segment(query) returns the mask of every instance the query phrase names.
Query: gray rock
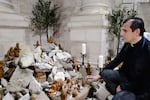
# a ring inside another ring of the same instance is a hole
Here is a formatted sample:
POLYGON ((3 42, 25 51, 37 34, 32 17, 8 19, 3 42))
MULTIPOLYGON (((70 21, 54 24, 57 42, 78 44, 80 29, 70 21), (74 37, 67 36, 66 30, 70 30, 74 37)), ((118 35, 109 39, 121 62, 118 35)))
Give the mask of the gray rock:
POLYGON ((7 88, 7 91, 15 92, 16 91, 21 91, 29 85, 30 81, 34 78, 33 75, 33 71, 29 69, 21 69, 20 70, 19 65, 15 70, 12 76, 11 77, 9 82, 6 88, 7 88))
POLYGON ((6 79, 2 78, 1 79, 1 85, 5 87, 9 84, 8 83, 6 79))
POLYGON ((15 100, 13 96, 8 92, 3 98, 2 100, 15 100))
POLYGON ((31 78, 33 79, 31 80, 29 86, 29 91, 30 89, 31 93, 38 94, 42 91, 42 88, 40 83, 38 83, 38 82, 35 78, 31 78))
POLYGON ((42 91, 42 92, 39 93, 41 94, 33 94, 33 95, 35 98, 35 100, 50 100, 46 94, 42 91))
POLYGON ((22 96, 19 100, 30 100, 30 96, 28 92, 26 95, 22 96))

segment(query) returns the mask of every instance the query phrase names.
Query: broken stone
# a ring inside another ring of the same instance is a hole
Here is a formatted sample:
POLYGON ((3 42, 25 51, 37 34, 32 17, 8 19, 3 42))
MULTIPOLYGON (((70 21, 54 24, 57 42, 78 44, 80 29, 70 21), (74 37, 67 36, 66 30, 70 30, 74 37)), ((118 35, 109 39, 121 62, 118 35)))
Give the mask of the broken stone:
POLYGON ((59 68, 63 68, 63 65, 57 61, 56 63, 55 61, 55 67, 56 65, 59 70, 59 68))
POLYGON ((14 63, 16 62, 11 62, 8 64, 8 68, 16 68, 18 66, 14 63))
POLYGON ((13 96, 8 92, 3 98, 2 100, 15 100, 13 96))
POLYGON ((24 88, 21 86, 22 85, 18 83, 21 81, 18 81, 14 82, 8 83, 7 88, 6 86, 7 91, 12 92, 17 92, 22 90, 24 88))
POLYGON ((47 63, 40 62, 42 63, 37 63, 33 64, 35 67, 41 70, 49 70, 53 67, 47 63))
POLYGON ((58 59, 62 59, 63 61, 67 61, 67 59, 71 58, 71 55, 69 53, 65 52, 58 52, 56 55, 58 59))
POLYGON ((18 65, 14 72, 10 79, 10 80, 7 87, 7 91, 15 92, 16 91, 20 91, 27 87, 32 79, 34 78, 33 75, 33 71, 29 69, 23 69, 19 68, 19 67, 18 65))
POLYGON ((44 44, 46 45, 42 45, 41 49, 42 47, 42 51, 46 52, 50 52, 55 49, 55 47, 56 45, 52 43, 51 44, 49 43, 44 44))
POLYGON ((54 77, 54 80, 62 79, 64 81, 65 80, 65 76, 63 72, 57 72, 54 77))
POLYGON ((55 75, 57 72, 57 67, 55 65, 52 69, 51 73, 53 74, 51 75, 55 75))
MULTIPOLYGON (((21 54, 20 58, 15 61, 13 59, 11 64, 10 61, 6 63, 10 64, 13 69, 16 63, 17 66, 8 78, 10 79, 7 85, 5 82, 5 80, 2 84, 6 89, 5 93, 10 92, 12 96, 13 96, 15 100, 51 100, 49 99, 56 100, 57 97, 61 100, 60 96, 61 86, 59 86, 59 88, 54 96, 55 99, 52 99, 49 94, 49 90, 52 88, 52 84, 56 82, 54 81, 60 79, 64 81, 60 84, 66 86, 66 91, 70 90, 68 88, 70 87, 70 89, 77 88, 77 89, 82 95, 79 95, 74 98, 73 97, 68 99, 69 96, 67 98, 67 100, 81 100, 79 97, 85 97, 82 100, 86 100, 85 99, 86 95, 88 91, 89 90, 82 91, 86 89, 83 86, 81 90, 81 82, 80 83, 80 84, 76 82, 76 80, 81 81, 82 78, 82 74, 77 70, 77 71, 73 71, 72 65, 73 63, 70 54, 62 50, 58 50, 61 49, 56 45, 51 45, 54 46, 50 49, 49 47, 47 51, 45 51, 41 50, 40 46, 39 46, 32 51, 25 47, 22 49, 21 47, 21 54), (65 82, 67 82, 68 81, 64 79, 71 79, 75 81, 69 84, 65 82), (80 87, 80 91, 78 89, 80 87), (19 63, 20 66, 18 66, 19 63), (34 77, 33 75, 34 72, 34 77)), ((9 75, 8 69, 4 72, 7 72, 9 75)), ((68 91, 66 95, 71 95, 68 93, 68 91)))
POLYGON ((35 64, 33 53, 31 52, 29 53, 27 53, 21 56, 19 62, 20 67, 25 68, 26 68, 33 64, 34 62, 35 64))
POLYGON ((33 53, 34 59, 35 57, 36 62, 41 62, 41 52, 42 54, 41 46, 39 46, 35 49, 34 49, 33 53))
POLYGON ((39 83, 38 82, 35 78, 31 78, 33 79, 31 80, 29 85, 29 89, 31 92, 32 93, 36 94, 40 94, 40 93, 42 90, 41 84, 39 83))
POLYGON ((46 82, 41 83, 41 85, 43 88, 47 88, 51 87, 51 86, 48 81, 44 81, 46 82))
POLYGON ((52 58, 48 56, 46 52, 42 52, 41 57, 42 62, 48 63, 51 59, 52 58))
POLYGON ((4 74, 4 78, 8 80, 8 82, 16 68, 14 66, 13 68, 9 68, 4 74))
POLYGON ((50 100, 48 96, 42 91, 41 90, 40 94, 33 94, 33 96, 35 99, 36 100, 50 100))
POLYGON ((16 93, 12 94, 15 99, 16 100, 17 100, 23 96, 20 92, 14 92, 16 93))
POLYGON ((6 87, 8 84, 7 80, 3 78, 1 78, 1 85, 4 87, 6 87))
POLYGON ((26 95, 22 96, 19 100, 30 100, 30 96, 28 92, 26 95))
POLYGON ((65 71, 64 75, 65 73, 65 78, 70 79, 71 77, 71 75, 67 72, 69 71, 65 71))
POLYGON ((4 67, 3 71, 4 69, 4 73, 10 69, 8 67, 4 67))
POLYGON ((52 73, 48 75, 48 77, 47 81, 49 82, 53 82, 54 79, 52 73))
POLYGON ((72 77, 74 77, 78 74, 76 72, 72 71, 68 71, 71 76, 72 77))

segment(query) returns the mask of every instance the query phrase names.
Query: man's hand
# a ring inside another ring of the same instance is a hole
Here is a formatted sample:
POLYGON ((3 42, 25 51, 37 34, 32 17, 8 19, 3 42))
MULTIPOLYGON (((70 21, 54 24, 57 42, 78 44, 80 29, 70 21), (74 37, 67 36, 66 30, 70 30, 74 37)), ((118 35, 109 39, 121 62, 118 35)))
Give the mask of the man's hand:
POLYGON ((96 80, 100 79, 100 75, 88 75, 87 78, 88 81, 91 82, 98 81, 96 80))
POLYGON ((122 91, 120 85, 118 85, 116 89, 116 93, 122 91))

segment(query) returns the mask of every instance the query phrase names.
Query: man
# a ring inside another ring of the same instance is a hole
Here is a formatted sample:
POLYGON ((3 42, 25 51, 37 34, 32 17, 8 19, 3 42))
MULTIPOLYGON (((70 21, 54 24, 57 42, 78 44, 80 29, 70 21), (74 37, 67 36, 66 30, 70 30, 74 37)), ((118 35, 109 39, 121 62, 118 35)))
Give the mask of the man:
POLYGON ((121 33, 120 34, 123 39, 125 43, 119 54, 115 57, 115 59, 111 61, 108 65, 106 65, 104 69, 99 75, 92 76, 87 76, 88 80, 92 82, 97 80, 101 78, 106 82, 106 87, 109 92, 114 95, 113 100, 150 100, 150 43, 143 35, 145 31, 144 24, 143 20, 141 18, 137 17, 132 17, 134 18, 129 18, 124 21, 121 29, 121 33), (121 62, 122 64, 118 71, 113 69, 118 66, 121 62))

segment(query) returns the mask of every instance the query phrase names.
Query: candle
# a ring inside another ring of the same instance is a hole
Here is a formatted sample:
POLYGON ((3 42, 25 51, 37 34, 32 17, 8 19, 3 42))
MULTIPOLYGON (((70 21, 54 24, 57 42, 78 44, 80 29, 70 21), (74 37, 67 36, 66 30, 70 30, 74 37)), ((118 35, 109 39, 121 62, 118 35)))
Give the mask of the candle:
POLYGON ((99 55, 99 62, 98 60, 99 63, 98 64, 99 68, 103 68, 104 60, 104 59, 103 55, 99 55))
POLYGON ((82 54, 85 55, 86 53, 86 44, 84 43, 82 43, 82 54))

